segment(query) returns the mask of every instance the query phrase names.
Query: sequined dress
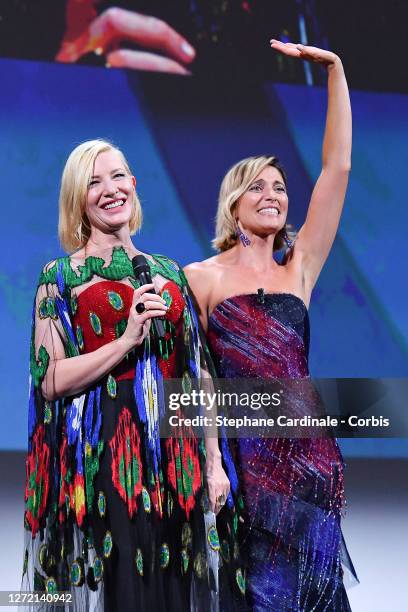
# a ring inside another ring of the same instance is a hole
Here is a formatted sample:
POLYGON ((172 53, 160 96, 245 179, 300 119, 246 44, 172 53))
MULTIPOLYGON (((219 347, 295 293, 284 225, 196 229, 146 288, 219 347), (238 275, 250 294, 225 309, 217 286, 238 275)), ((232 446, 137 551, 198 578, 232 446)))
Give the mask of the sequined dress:
MULTIPOLYGON (((163 381, 171 376, 197 381, 206 369, 205 347, 201 344, 196 318, 183 273, 175 262, 157 254, 148 259, 155 286, 169 306, 164 322, 166 336, 157 345, 150 336, 104 377, 74 396, 50 400, 42 384, 53 385, 52 368, 58 369, 58 359, 84 355, 123 335, 137 282, 133 275, 131 260, 124 248, 115 248, 108 253, 79 260, 74 256, 57 259, 46 267, 41 274, 33 311, 29 416, 29 442, 26 466, 25 517, 26 533, 22 589, 50 594, 56 591, 69 591, 75 612, 140 610, 165 611, 216 610, 220 542, 214 520, 209 520, 204 473, 204 441, 195 437, 160 438, 160 420, 163 415, 163 381)), ((235 590, 243 591, 243 574, 235 567, 235 590)), ((227 546, 235 546, 232 531, 227 546)))
MULTIPOLYGON (((355 573, 341 534, 340 519, 344 501, 343 488, 343 463, 339 448, 333 437, 311 439, 273 438, 238 439, 233 442, 240 481, 243 490, 247 527, 246 544, 249 561, 247 586, 248 598, 255 611, 294 612, 347 612, 350 608, 343 582, 343 567, 347 567, 355 578, 355 573)), ((289 379, 308 377, 309 322, 307 309, 302 301, 293 294, 266 294, 263 300, 255 294, 245 294, 226 299, 216 306, 209 319, 208 342, 219 376, 225 378, 243 377, 289 379)))

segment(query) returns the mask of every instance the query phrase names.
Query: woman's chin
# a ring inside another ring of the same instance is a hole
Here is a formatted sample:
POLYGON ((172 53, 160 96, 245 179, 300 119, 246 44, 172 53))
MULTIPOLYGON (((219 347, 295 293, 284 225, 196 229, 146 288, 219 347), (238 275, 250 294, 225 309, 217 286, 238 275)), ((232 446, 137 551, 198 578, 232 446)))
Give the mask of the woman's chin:
POLYGON ((270 222, 272 223, 266 223, 261 226, 254 228, 253 232, 254 234, 259 236, 260 237, 265 238, 269 236, 276 235, 280 231, 282 230, 284 226, 282 227, 281 223, 277 224, 277 223, 270 222))
POLYGON ((118 214, 116 218, 112 217, 112 218, 104 222, 103 226, 105 231, 110 232, 116 232, 126 228, 129 229, 129 223, 130 219, 126 216, 120 216, 118 214))

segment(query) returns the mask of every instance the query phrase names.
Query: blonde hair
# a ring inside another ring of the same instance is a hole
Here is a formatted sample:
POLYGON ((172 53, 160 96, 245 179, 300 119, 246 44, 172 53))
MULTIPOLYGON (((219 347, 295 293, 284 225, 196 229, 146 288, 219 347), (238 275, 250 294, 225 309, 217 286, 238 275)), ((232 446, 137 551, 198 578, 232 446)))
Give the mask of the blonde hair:
MULTIPOLYGON (((111 143, 100 139, 84 141, 72 151, 67 160, 62 174, 59 203, 59 216, 58 233, 61 244, 65 251, 70 252, 82 247, 86 244, 90 236, 91 230, 90 224, 85 211, 86 207, 88 187, 92 176, 95 160, 100 153, 112 150, 118 152, 122 160, 125 169, 129 176, 133 175, 126 160, 121 151, 111 143)), ((129 224, 130 233, 134 234, 142 225, 142 211, 140 202, 135 190, 133 192, 132 212, 129 224)))
MULTIPOLYGON (((268 166, 272 166, 276 168, 282 176, 285 187, 287 184, 286 174, 277 157, 261 155, 263 156, 254 156, 241 160, 229 169, 221 184, 218 201, 218 207, 216 217, 216 232, 215 237, 212 242, 213 247, 219 251, 225 251, 233 247, 238 242, 236 222, 233 213, 239 199, 247 190, 256 177, 268 166)), ((290 226, 287 224, 278 233, 274 242, 274 250, 280 250, 286 243, 284 236, 287 236, 291 240, 294 236, 293 232, 289 231, 290 226)))

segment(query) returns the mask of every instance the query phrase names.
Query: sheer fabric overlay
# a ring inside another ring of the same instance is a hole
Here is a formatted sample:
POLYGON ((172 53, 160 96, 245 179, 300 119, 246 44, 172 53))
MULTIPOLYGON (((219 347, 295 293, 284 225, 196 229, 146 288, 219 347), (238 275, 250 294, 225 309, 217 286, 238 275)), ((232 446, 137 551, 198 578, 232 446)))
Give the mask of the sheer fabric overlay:
POLYGON ((220 583, 231 594, 230 602, 242 600, 245 590, 245 571, 241 565, 237 541, 242 503, 238 499, 237 477, 227 445, 223 443, 225 467, 234 489, 216 527, 214 515, 209 511, 204 472, 205 442, 192 436, 160 439, 160 421, 164 414, 163 381, 167 378, 182 378, 186 385, 209 381, 212 370, 183 272, 174 261, 159 255, 147 256, 156 292, 161 294, 169 307, 164 322, 165 340, 154 341, 151 335, 105 376, 72 395, 61 396, 61 362, 96 350, 124 333, 135 288, 140 285, 133 275, 131 259, 137 253, 120 246, 86 255, 81 252, 54 260, 41 273, 34 303, 30 359, 30 382, 25 502, 25 543, 22 590, 47 592, 70 591, 75 611, 137 609, 172 610, 218 610, 220 583))

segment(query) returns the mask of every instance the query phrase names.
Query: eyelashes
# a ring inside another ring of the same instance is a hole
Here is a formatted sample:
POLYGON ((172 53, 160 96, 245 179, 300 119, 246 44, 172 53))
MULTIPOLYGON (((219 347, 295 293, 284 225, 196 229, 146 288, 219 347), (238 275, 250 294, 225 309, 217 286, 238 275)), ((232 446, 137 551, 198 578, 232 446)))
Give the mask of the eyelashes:
MULTIPOLYGON (((115 175, 113 175, 113 179, 122 178, 126 177, 126 174, 121 172, 119 173, 115 173, 115 175)), ((100 182, 99 179, 94 179, 89 182, 88 187, 89 188, 99 183, 100 182)))
MULTIPOLYGON (((254 184, 256 185, 251 185, 248 189, 248 191, 252 191, 259 192, 263 190, 263 186, 259 184, 254 184)), ((274 187, 274 190, 279 193, 286 193, 286 191, 284 187, 279 185, 274 187)))

